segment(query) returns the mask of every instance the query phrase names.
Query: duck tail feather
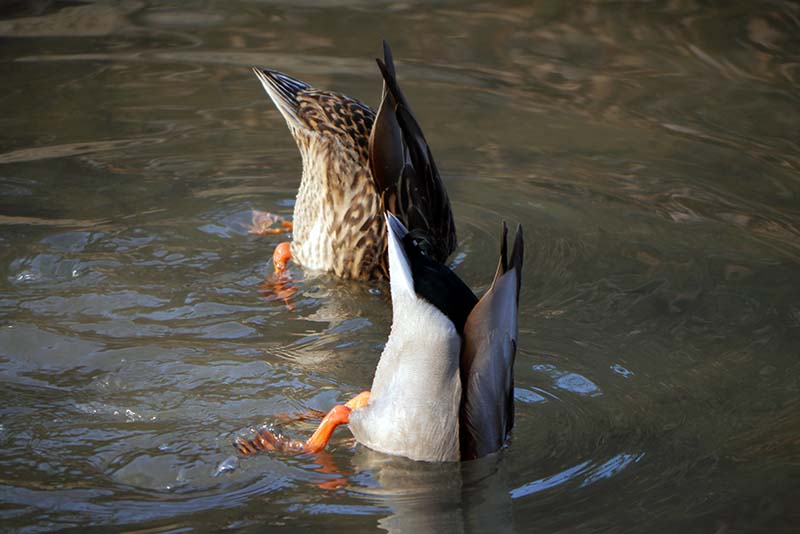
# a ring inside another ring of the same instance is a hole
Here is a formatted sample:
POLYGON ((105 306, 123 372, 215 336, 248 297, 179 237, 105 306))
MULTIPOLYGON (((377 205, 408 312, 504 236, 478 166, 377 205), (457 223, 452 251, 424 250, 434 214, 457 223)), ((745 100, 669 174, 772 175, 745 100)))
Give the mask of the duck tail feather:
POLYGON ((303 91, 311 89, 310 85, 277 71, 258 67, 253 67, 253 71, 257 76, 263 87, 281 113, 283 114, 287 121, 297 121, 297 113, 299 109, 298 95, 303 91))

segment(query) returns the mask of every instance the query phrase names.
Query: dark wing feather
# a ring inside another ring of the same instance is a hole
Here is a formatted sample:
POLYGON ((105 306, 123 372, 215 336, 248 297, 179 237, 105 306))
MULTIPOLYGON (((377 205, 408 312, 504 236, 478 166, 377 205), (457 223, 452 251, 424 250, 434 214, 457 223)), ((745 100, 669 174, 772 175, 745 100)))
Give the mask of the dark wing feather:
POLYGON ((442 264, 457 246, 457 239, 449 199, 422 131, 396 80, 394 64, 388 44, 384 42, 384 61, 376 60, 384 79, 383 98, 370 135, 369 144, 370 166, 375 183, 383 201, 384 208, 394 214, 406 226, 425 254, 442 264))
POLYGON ((513 425, 514 412, 513 395, 513 368, 517 345, 517 316, 523 257, 523 245, 522 228, 518 227, 511 257, 507 257, 507 229, 504 222, 500 259, 493 283, 470 313, 464 328, 464 341, 461 353, 462 398, 460 420, 461 457, 465 460, 477 458, 496 451, 502 446, 513 425))

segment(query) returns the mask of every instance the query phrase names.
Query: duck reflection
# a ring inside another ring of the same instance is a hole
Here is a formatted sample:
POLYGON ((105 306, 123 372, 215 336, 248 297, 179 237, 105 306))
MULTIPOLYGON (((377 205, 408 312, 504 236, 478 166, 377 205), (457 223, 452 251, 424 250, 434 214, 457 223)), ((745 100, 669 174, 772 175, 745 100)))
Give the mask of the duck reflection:
MULTIPOLYGON (((442 462, 438 463, 420 462, 377 452, 364 447, 358 447, 352 460, 356 472, 369 475, 356 490, 374 498, 377 504, 384 505, 392 512, 378 521, 379 526, 391 533, 424 533, 514 532, 512 506, 507 475, 501 452, 468 462, 442 462)), ((358 474, 350 482, 359 480, 358 474)))

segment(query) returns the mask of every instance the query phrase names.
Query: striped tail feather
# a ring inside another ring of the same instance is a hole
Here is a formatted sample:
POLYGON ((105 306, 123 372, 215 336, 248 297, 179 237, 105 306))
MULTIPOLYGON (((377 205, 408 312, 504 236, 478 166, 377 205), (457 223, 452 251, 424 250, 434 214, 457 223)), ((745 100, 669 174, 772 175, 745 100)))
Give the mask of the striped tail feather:
POLYGON ((311 89, 310 85, 277 71, 257 67, 253 67, 253 71, 257 76, 263 87, 285 119, 289 125, 296 128, 301 126, 298 116, 299 107, 298 96, 301 92, 311 89))

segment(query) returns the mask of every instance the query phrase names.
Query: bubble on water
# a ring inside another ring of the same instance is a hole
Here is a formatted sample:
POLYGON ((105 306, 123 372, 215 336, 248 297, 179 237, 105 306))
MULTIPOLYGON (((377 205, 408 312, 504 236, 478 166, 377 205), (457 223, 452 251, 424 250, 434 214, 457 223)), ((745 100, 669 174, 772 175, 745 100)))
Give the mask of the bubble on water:
POLYGON ((16 281, 20 282, 35 281, 38 279, 38 276, 34 273, 30 271, 23 271, 16 276, 16 281))
POLYGON ((75 406, 77 409, 87 414, 94 415, 98 413, 98 409, 95 403, 77 403, 75 406))
POLYGON ((134 411, 130 409, 125 409, 124 413, 127 422, 141 421, 143 419, 142 415, 141 415, 134 411))
POLYGON ((131 409, 110 405, 100 402, 89 402, 87 403, 76 403, 75 407, 84 413, 91 415, 110 415, 114 417, 124 417, 126 422, 134 422, 146 420, 155 421, 156 415, 143 415, 131 409))
POLYGON ((618 364, 614 364, 609 367, 613 372, 625 378, 629 378, 635 374, 633 372, 618 364))
POLYGON ((213 473, 213 476, 216 477, 223 473, 235 470, 238 466, 238 459, 235 455, 231 455, 224 460, 219 464, 218 464, 213 473))

